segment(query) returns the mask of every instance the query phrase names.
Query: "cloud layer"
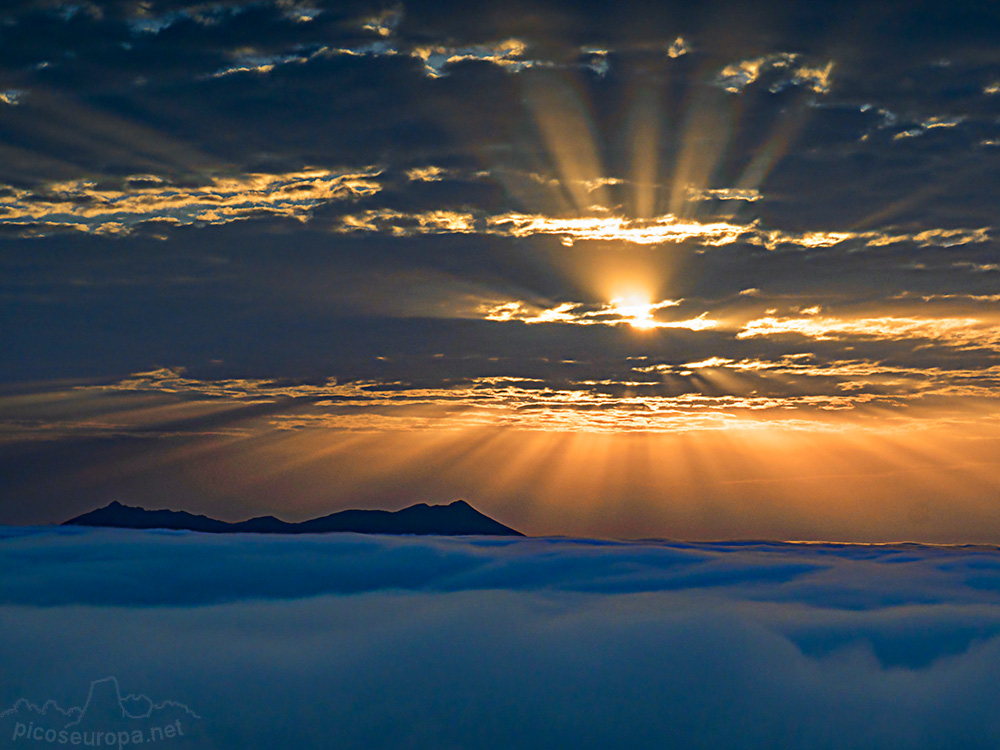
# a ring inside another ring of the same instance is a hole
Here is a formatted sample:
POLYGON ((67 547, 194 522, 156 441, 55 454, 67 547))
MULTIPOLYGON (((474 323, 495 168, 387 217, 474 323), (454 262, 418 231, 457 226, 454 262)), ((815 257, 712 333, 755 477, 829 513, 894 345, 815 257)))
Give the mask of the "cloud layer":
POLYGON ((342 747, 545 747, 567 743, 584 747, 668 745, 802 747, 891 747, 992 746, 998 739, 993 710, 1000 695, 993 678, 1000 655, 996 552, 992 549, 900 546, 620 544, 567 540, 447 540, 338 536, 286 539, 80 530, 5 530, 2 638, 8 658, 0 702, 5 708, 20 698, 79 706, 91 681, 114 673, 123 689, 180 700, 200 715, 214 747, 263 747, 279 742, 319 748, 333 739, 342 747))

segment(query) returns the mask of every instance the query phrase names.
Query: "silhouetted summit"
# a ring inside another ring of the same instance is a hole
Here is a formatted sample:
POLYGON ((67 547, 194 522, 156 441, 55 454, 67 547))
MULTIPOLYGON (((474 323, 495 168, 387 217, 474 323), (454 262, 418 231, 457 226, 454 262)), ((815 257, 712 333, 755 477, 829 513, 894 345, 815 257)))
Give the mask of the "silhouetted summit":
POLYGON ((115 501, 106 506, 66 521, 63 525, 72 525, 140 529, 168 529, 220 533, 314 533, 345 532, 387 534, 450 535, 495 535, 524 536, 518 532, 484 515, 462 499, 447 505, 432 506, 422 503, 393 512, 380 510, 348 510, 297 523, 286 522, 272 516, 259 517, 236 523, 231 523, 183 511, 153 510, 127 506, 115 501))

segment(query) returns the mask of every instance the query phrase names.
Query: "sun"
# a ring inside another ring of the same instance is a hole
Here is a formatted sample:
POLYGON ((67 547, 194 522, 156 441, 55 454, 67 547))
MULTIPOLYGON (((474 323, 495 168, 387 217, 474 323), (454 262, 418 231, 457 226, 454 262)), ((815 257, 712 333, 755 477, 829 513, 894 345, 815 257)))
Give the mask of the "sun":
POLYGON ((652 315, 657 307, 647 298, 637 295, 631 295, 613 298, 610 302, 611 312, 622 317, 623 321, 635 329, 646 330, 655 328, 659 325, 652 315))
POLYGON ((634 317, 628 321, 628 324, 635 329, 646 330, 652 329, 658 326, 651 316, 651 311, 648 311, 641 316, 634 317))

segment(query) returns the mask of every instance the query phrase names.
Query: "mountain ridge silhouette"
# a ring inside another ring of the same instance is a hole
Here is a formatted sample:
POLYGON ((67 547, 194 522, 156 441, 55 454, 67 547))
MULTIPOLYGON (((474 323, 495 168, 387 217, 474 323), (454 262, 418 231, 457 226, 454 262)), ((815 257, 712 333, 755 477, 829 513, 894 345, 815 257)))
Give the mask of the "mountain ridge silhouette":
POLYGON ((430 505, 419 503, 396 511, 374 510, 346 510, 299 522, 287 522, 270 515, 257 517, 238 522, 226 522, 203 515, 165 509, 151 510, 114 501, 107 505, 65 521, 62 525, 116 528, 185 530, 209 533, 252 533, 277 534, 353 532, 370 534, 455 536, 460 535, 522 536, 525 535, 481 513, 464 500, 458 500, 446 505, 430 505))

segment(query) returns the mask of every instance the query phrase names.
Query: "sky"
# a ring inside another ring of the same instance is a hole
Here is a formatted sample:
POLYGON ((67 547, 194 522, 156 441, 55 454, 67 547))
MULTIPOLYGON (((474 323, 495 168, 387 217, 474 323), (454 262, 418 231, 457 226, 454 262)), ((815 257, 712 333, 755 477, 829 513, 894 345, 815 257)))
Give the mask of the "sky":
POLYGON ((524 534, 627 538, 1000 542, 1000 258, 996 212, 1000 173, 1000 11, 989 3, 885 2, 507 2, 78 2, 13 0, 0 16, 0 524, 52 524, 109 502, 190 510, 233 521, 267 513, 295 521, 351 507, 386 508, 463 499, 524 534))
MULTIPOLYGON (((7 748, 62 746, 14 738, 17 723, 49 726, 61 717, 51 706, 44 717, 33 709, 51 701, 63 712, 85 704, 91 684, 114 678, 122 697, 177 704, 184 737, 163 747, 232 748, 490 748, 612 747, 773 748, 996 748, 1000 733, 996 707, 1000 697, 1000 567, 994 548, 752 543, 682 544, 568 540, 366 536, 345 534, 287 537, 96 529, 6 527, 0 531, 0 653, 4 653, 4 678, 0 683, 0 745, 7 748)), ((107 700, 86 707, 90 726, 105 730, 123 719, 107 700)), ((146 732, 151 722, 130 721, 146 732)))

